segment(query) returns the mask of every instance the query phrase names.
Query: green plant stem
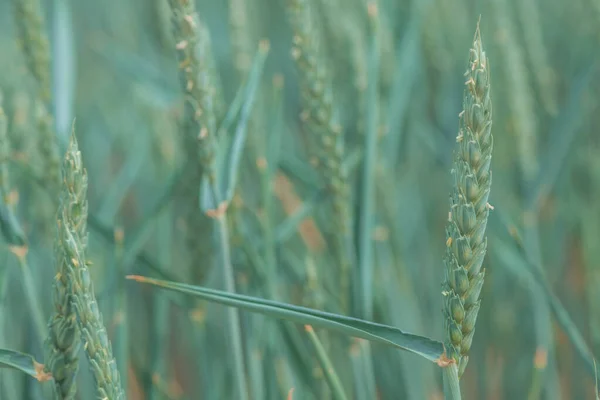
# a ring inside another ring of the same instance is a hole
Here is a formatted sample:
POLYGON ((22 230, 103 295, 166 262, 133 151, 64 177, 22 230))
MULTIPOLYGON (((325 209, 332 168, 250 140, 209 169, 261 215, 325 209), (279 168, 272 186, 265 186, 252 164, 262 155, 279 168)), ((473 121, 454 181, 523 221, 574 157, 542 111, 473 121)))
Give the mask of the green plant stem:
MULTIPOLYGON (((128 319, 127 306, 127 301, 126 282, 120 278, 117 296, 117 306, 114 315, 115 319, 116 349, 116 359, 121 378, 121 384, 123 392, 127 395, 128 391, 128 371, 129 349, 128 319)), ((115 258, 118 269, 124 274, 126 266, 124 263, 124 249, 122 237, 116 241, 115 258)))
MULTIPOLYGON (((227 311, 230 333, 232 359, 234 366, 234 374, 238 394, 237 399, 244 400, 248 400, 248 388, 245 375, 243 356, 242 337, 240 325, 239 313, 236 308, 230 307, 227 311)), ((222 265, 226 291, 232 293, 236 293, 233 267, 231 263, 229 236, 226 216, 223 214, 217 218, 217 222, 219 234, 219 251, 222 265)))
MULTIPOLYGON (((8 285, 9 269, 6 267, 0 275, 0 348, 6 348, 10 345, 8 340, 7 323, 9 320, 10 310, 6 301, 8 285)), ((4 374, 0 374, 0 394, 1 398, 17 398, 17 382, 4 374)))
POLYGON ((23 277, 23 286, 25 290, 28 305, 32 314, 37 336, 40 343, 43 343, 47 334, 46 325, 42 310, 40 306, 40 301, 35 286, 29 265, 26 259, 26 256, 17 256, 23 277))
POLYGON ((346 400, 347 398, 340 380, 335 370, 331 361, 318 337, 310 325, 306 325, 305 329, 314 348, 326 378, 329 383, 334 398, 338 400, 346 400))
MULTIPOLYGON (((359 221, 361 234, 359 238, 360 253, 359 266, 359 273, 361 285, 359 293, 362 303, 359 309, 361 317, 367 320, 372 320, 373 312, 373 286, 374 264, 372 238, 372 231, 374 216, 374 201, 373 197, 375 186, 375 166, 377 154, 377 141, 379 110, 378 97, 379 69, 380 65, 379 54, 379 24, 377 2, 369 2, 368 11, 371 34, 371 44, 369 50, 368 85, 366 98, 368 102, 366 106, 367 114, 366 152, 364 161, 361 216, 359 221)), ((360 354, 363 358, 364 376, 354 378, 365 380, 365 387, 369 389, 367 395, 375 396, 375 381, 369 342, 365 344, 360 354)))
POLYGON ((450 366, 443 368, 443 373, 444 395, 446 400, 461 400, 461 395, 458 374, 458 368, 456 364, 451 364, 450 366))
POLYGON ((375 167, 377 152, 378 104, 379 56, 377 10, 375 5, 371 2, 369 11, 372 29, 372 40, 369 57, 370 62, 367 101, 367 129, 365 146, 366 152, 364 161, 363 174, 362 204, 360 218, 360 275, 362 304, 360 308, 362 318, 372 320, 373 304, 372 294, 373 278, 373 261, 372 234, 374 207, 373 196, 375 185, 375 167))

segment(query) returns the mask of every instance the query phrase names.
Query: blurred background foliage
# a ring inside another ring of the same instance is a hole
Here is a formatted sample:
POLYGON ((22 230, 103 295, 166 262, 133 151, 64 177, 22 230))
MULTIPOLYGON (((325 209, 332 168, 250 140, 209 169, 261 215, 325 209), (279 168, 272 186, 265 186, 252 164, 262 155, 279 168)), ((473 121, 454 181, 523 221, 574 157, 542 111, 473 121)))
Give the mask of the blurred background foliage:
MULTIPOLYGON (((373 250, 373 320, 442 340, 441 287, 451 164, 471 39, 480 14, 484 45, 491 63, 494 137, 493 174, 485 282, 471 359, 461 382, 464 399, 593 399, 593 367, 576 352, 573 331, 577 330, 594 354, 600 354, 600 81, 600 2, 593 0, 379 0, 379 78, 374 100, 367 91, 372 50, 366 3, 359 0, 311 0, 323 49, 319 62, 330 71, 336 119, 346 140, 354 238, 367 234, 373 250), (377 153, 371 185, 364 179, 367 104, 379 104, 377 153), (373 187, 373 230, 360 233, 358 222, 364 186, 373 187), (520 232, 523 248, 516 245, 515 232, 520 232)), ((224 308, 124 281, 124 274, 150 275, 220 289, 222 285, 211 223, 191 201, 198 187, 180 126, 182 99, 167 0, 42 0, 52 52, 52 110, 62 156, 73 121, 89 177, 90 231, 89 255, 96 291, 129 399, 233 399, 224 308)), ((250 121, 238 187, 228 213, 237 292, 341 313, 330 242, 331 218, 302 128, 298 74, 291 59, 292 37, 283 0, 197 1, 199 16, 208 26, 220 84, 217 106, 223 116, 246 79, 260 40, 268 39, 270 50, 250 121)), ((12 198, 18 198, 18 216, 28 239, 28 258, 44 320, 50 316, 53 267, 52 234, 41 227, 41 210, 53 200, 34 175, 45 169, 36 153, 35 90, 19 45, 12 1, 0 1, 0 89, 9 127, 12 198)), ((282 399, 294 388, 293 399, 323 399, 331 395, 303 327, 241 312, 244 353, 251 398, 282 399)), ((371 351, 376 394, 380 399, 441 399, 441 375, 436 366, 408 353, 373 344, 371 351)), ((3 244, 0 272, 0 346, 28 352, 43 360, 42 345, 35 334, 17 257, 3 244)), ((321 337, 348 394, 355 399, 374 398, 367 370, 358 357, 364 342, 324 331, 321 337)), ((1 370, 0 399, 42 399, 44 386, 16 372, 1 370)), ((86 365, 79 373, 79 398, 88 399, 95 391, 86 365)))

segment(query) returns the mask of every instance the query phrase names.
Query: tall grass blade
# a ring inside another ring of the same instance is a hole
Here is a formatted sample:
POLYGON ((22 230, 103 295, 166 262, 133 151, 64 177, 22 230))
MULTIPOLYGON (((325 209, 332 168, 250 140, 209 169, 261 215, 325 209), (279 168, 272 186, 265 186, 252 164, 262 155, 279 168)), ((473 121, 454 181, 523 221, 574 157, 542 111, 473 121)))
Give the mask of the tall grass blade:
POLYGON ((391 346, 411 352, 444 366, 447 361, 444 354, 444 348, 442 343, 429 338, 404 332, 397 328, 331 313, 283 303, 196 286, 160 280, 135 275, 131 275, 126 278, 201 298, 205 300, 241 309, 295 322, 340 332, 352 336, 391 346))
POLYGON ((256 54, 248 80, 244 102, 241 111, 240 119, 237 126, 234 138, 226 158, 226 164, 224 168, 226 172, 223 177, 223 191, 225 195, 224 201, 228 203, 232 199, 236 187, 240 161, 243 153, 247 134, 247 126, 255 99, 265 61, 267 57, 269 49, 269 43, 266 41, 262 41, 256 54))

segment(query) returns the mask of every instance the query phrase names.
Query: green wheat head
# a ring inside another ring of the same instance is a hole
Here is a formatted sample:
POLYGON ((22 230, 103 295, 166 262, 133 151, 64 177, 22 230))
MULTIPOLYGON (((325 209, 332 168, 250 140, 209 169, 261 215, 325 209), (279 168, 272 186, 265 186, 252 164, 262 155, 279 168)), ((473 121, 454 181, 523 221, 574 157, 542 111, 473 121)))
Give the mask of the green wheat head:
POLYGON ((190 148, 198 148, 200 167, 212 182, 215 178, 214 163, 216 151, 216 126, 215 101, 216 87, 214 83, 214 67, 211 63, 212 58, 209 33, 198 17, 193 1, 187 0, 169 0, 173 18, 173 35, 176 42, 182 86, 185 92, 186 110, 186 126, 185 133, 188 141, 195 140, 196 144, 190 144, 190 148))
POLYGON ((48 369, 54 377, 57 393, 61 399, 75 399, 76 387, 75 380, 78 369, 78 357, 81 342, 80 333, 77 326, 73 294, 70 287, 73 279, 70 265, 81 259, 85 260, 85 253, 87 245, 87 202, 86 198, 87 182, 82 170, 80 158, 73 153, 73 147, 77 144, 72 142, 66 157, 63 171, 64 175, 63 190, 61 194, 57 224, 57 235, 55 243, 56 273, 53 289, 53 298, 55 311, 49 322, 49 335, 45 344, 45 357, 48 369))
POLYGON ((39 89, 39 95, 45 104, 49 104, 51 95, 50 64, 50 47, 44 24, 43 13, 39 0, 14 0, 15 11, 18 31, 22 48, 25 55, 28 69, 37 82, 39 89))
POLYGON ((480 305, 479 295, 483 284, 485 270, 482 266, 487 244, 485 233, 490 206, 488 200, 491 184, 491 173, 490 169, 493 141, 491 132, 492 122, 492 109, 488 60, 482 46, 480 31, 478 25, 470 55, 470 61, 466 76, 464 96, 453 166, 454 184, 450 199, 450 211, 446 230, 445 279, 443 285, 445 322, 447 334, 445 345, 449 357, 458 363, 460 376, 464 371, 468 362, 468 352, 471 346, 475 328, 475 324, 480 305))
MULTIPOLYGON (((37 123, 38 135, 37 145, 41 160, 40 171, 48 187, 52 192, 52 198, 55 199, 58 195, 58 187, 60 179, 60 159, 58 145, 54 128, 54 121, 51 111, 51 79, 50 74, 51 70, 50 63, 51 58, 50 47, 43 16, 43 8, 38 0, 14 0, 14 5, 17 24, 19 41, 26 59, 26 66, 36 83, 35 110, 35 118, 37 123)), ((53 214, 56 206, 53 202, 39 207, 44 209, 42 214, 53 214), (50 207, 51 211, 45 211, 50 207)))
POLYGON ((335 215, 335 227, 338 232, 346 233, 348 229, 348 181, 347 172, 343 165, 345 151, 343 134, 340 126, 335 123, 331 81, 321 55, 320 36, 315 30, 314 18, 310 2, 306 0, 288 0, 288 11, 293 31, 293 44, 292 55, 294 59, 299 73, 303 112, 301 117, 313 139, 311 153, 316 156, 317 168, 321 174, 326 185, 332 196, 332 203, 335 215))
MULTIPOLYGON (((182 181, 181 196, 187 200, 183 210, 187 227, 185 241, 193 259, 202 259, 211 265, 212 253, 212 242, 208 240, 198 240, 199 237, 210 238, 213 234, 213 225, 211 220, 198 210, 199 198, 198 182, 205 176, 212 182, 215 178, 215 162, 217 141, 216 134, 216 92, 214 62, 210 45, 209 30, 201 23, 193 2, 186 0, 169 0, 172 16, 173 35, 178 56, 181 86, 185 94, 186 113, 182 131, 181 143, 191 167, 187 169, 182 181)), ((194 272, 203 272, 195 268, 194 272)))
MULTIPOLYGON (((118 370, 113 356, 110 342, 95 298, 91 278, 86 261, 86 251, 88 235, 87 228, 87 174, 83 166, 75 135, 73 134, 70 141, 63 164, 63 183, 61 201, 61 207, 59 211, 58 253, 61 257, 61 267, 64 272, 66 284, 66 294, 60 294, 69 298, 62 304, 69 304, 69 322, 73 321, 73 310, 76 316, 77 326, 84 344, 84 348, 96 383, 99 399, 123 399, 124 395, 121 386, 118 370)), ((64 334, 66 327, 62 326, 59 334, 64 334)))

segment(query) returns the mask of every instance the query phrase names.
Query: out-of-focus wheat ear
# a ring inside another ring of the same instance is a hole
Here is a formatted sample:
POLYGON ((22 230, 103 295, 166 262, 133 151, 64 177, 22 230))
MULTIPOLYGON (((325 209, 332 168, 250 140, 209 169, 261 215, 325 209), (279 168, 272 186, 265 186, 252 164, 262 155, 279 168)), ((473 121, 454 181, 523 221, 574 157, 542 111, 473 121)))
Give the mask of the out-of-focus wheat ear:
MULTIPOLYGON (((35 80, 36 86, 35 105, 38 134, 37 145, 41 158, 41 167, 42 176, 51 192, 53 200, 58 197, 58 189, 60 178, 60 159, 57 138, 54 129, 53 117, 50 111, 51 107, 51 83, 50 48, 48 36, 45 26, 42 7, 39 0, 14 0, 15 18, 18 30, 18 40, 24 53, 28 70, 35 80)), ((50 207, 56 207, 53 203, 50 207)))
POLYGON ((50 61, 50 47, 43 16, 43 11, 39 0, 14 0, 15 14, 19 38, 19 43, 23 50, 26 60, 28 69, 35 79, 39 89, 39 96, 46 105, 50 104, 51 94, 50 61))
POLYGON ((93 286, 86 259, 87 237, 87 214, 88 209, 87 196, 87 174, 83 166, 80 151, 73 131, 63 164, 63 181, 61 197, 61 207, 59 211, 59 223, 58 238, 60 249, 57 249, 64 258, 61 267, 65 275, 67 303, 70 311, 75 313, 76 318, 70 317, 70 321, 75 320, 83 342, 86 355, 90 363, 92 374, 96 384, 98 397, 102 399, 114 399, 119 400, 125 398, 122 388, 119 374, 110 343, 95 296, 93 286))
MULTIPOLYGON (((185 93, 186 103, 186 119, 185 134, 189 139, 197 138, 199 150, 198 162, 192 165, 197 171, 202 183, 200 196, 193 198, 201 200, 195 206, 194 218, 200 218, 198 206, 202 207, 203 199, 210 197, 212 202, 221 201, 219 191, 219 182, 216 175, 217 137, 216 124, 219 100, 221 95, 217 81, 216 65, 211 51, 209 31, 202 23, 195 8, 195 2, 190 0, 169 0, 173 16, 173 35, 176 42, 182 87, 185 93), (209 189, 208 193, 203 191, 209 189)), ((243 350, 239 314, 236 309, 227 310, 230 337, 232 366, 237 398, 241 400, 247 399, 248 391, 243 355, 243 350)), ((235 292, 235 284, 230 256, 229 237, 225 209, 213 216, 217 223, 213 225, 219 233, 219 254, 227 292, 235 292)), ((190 234, 199 235, 199 231, 191 231, 190 234)), ((204 236, 199 241, 209 242, 204 236)), ((198 185, 200 180, 192 183, 198 185)))
MULTIPOLYGON (((531 185, 533 180, 536 179, 540 166, 537 154, 538 150, 538 121, 536 115, 535 100, 532 91, 529 72, 526 66, 526 53, 518 39, 515 25, 510 13, 510 3, 506 0, 494 0, 492 4, 498 29, 502 34, 499 41, 502 58, 507 79, 508 91, 510 98, 508 105, 514 124, 514 129, 519 159, 519 165, 524 185, 531 185)), ((540 78, 545 66, 536 64, 533 70, 536 80, 540 78)), ((550 97, 547 93, 543 95, 550 97)))
POLYGON ((250 71, 253 55, 256 49, 256 42, 253 35, 250 14, 252 10, 249 6, 248 0, 229 0, 229 20, 232 50, 234 54, 234 66, 242 79, 250 71))
POLYGON ((173 17, 173 32, 179 61, 180 77, 185 94, 186 107, 185 124, 185 134, 189 141, 194 140, 198 143, 190 148, 197 148, 201 167, 211 182, 215 180, 214 160, 216 155, 216 130, 215 99, 216 89, 213 78, 213 61, 208 30, 199 18, 192 1, 186 0, 169 0, 173 17))
POLYGON ((299 73, 303 109, 301 119, 306 129, 310 134, 311 154, 314 158, 316 166, 330 194, 333 211, 333 229, 336 239, 336 256, 340 270, 340 280, 343 299, 347 298, 349 291, 350 262, 347 249, 349 229, 349 194, 348 175, 344 165, 345 151, 344 135, 341 127, 334 118, 334 103, 332 97, 331 79, 323 61, 319 42, 321 39, 315 25, 310 2, 306 0, 288 0, 288 13, 293 32, 293 44, 292 55, 299 73))
MULTIPOLYGON (((190 251, 191 259, 205 259, 205 265, 211 265, 213 258, 213 242, 209 240, 198 240, 199 237, 211 239, 214 235, 214 226, 209 218, 200 212, 198 207, 200 196, 198 187, 203 177, 208 177, 210 182, 215 182, 215 161, 217 146, 217 128, 214 96, 216 91, 210 66, 212 57, 209 33, 199 18, 192 1, 180 0, 169 0, 172 17, 172 31, 179 62, 181 86, 185 94, 185 112, 182 130, 181 142, 189 167, 182 178, 181 197, 186 200, 182 210, 186 223, 185 242, 190 251)), ((206 270, 193 269, 192 273, 198 275, 193 279, 201 279, 206 270)))
POLYGON ((446 337, 445 344, 448 357, 455 360, 459 369, 459 377, 464 373, 468 360, 468 353, 472 343, 477 315, 480 307, 479 295, 483 284, 485 270, 483 264, 487 243, 485 233, 490 207, 488 201, 491 185, 491 172, 490 168, 493 144, 492 129, 492 107, 490 85, 489 63, 483 47, 478 23, 470 55, 469 65, 465 75, 465 88, 463 100, 463 110, 460 114, 459 132, 457 136, 452 173, 454 180, 453 188, 450 197, 450 210, 446 229, 445 278, 443 282, 443 310, 445 321, 446 337))

